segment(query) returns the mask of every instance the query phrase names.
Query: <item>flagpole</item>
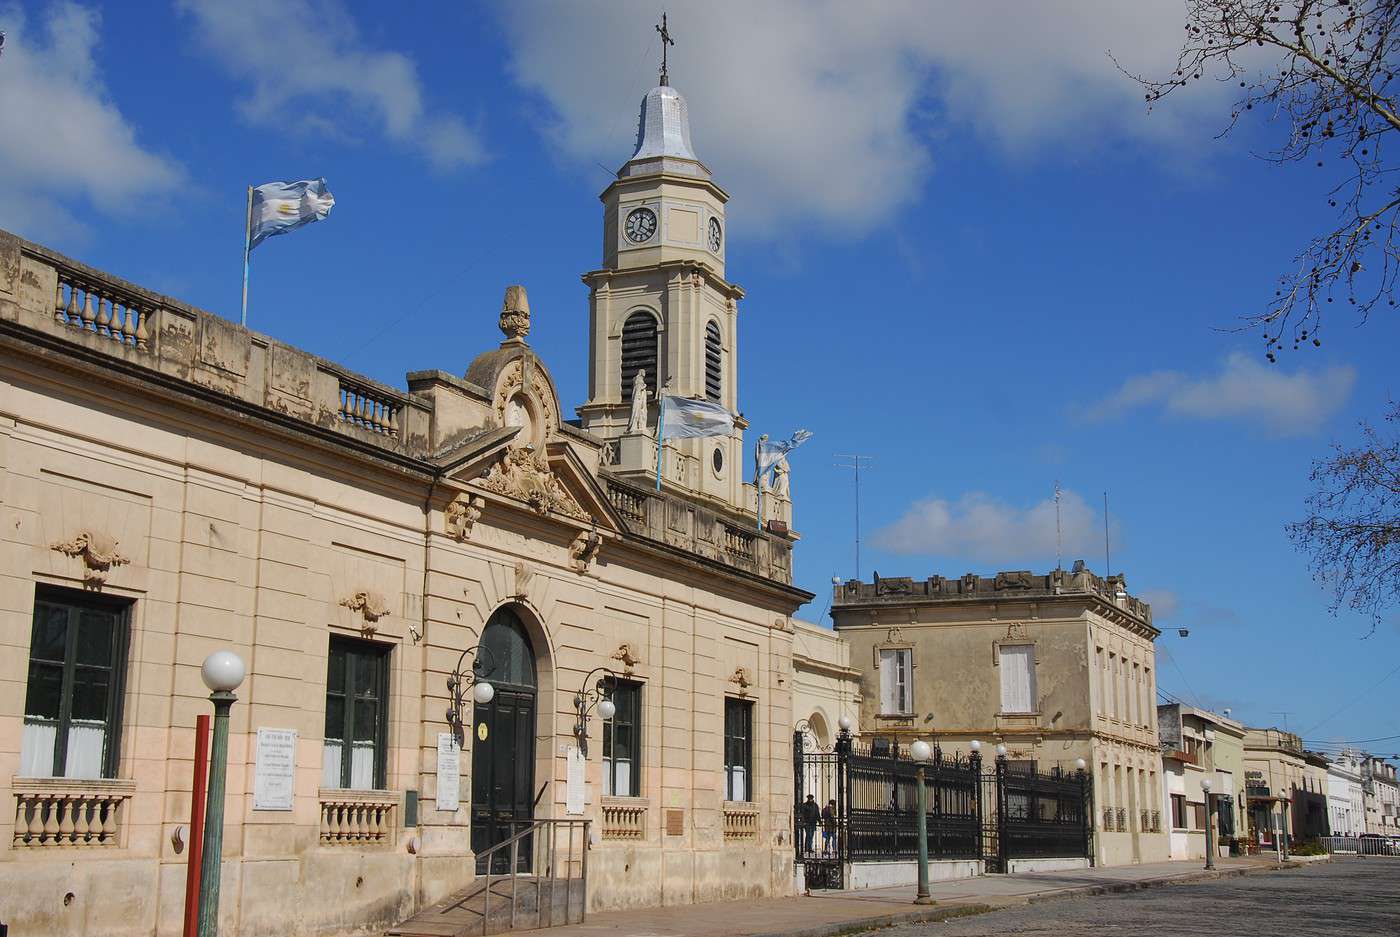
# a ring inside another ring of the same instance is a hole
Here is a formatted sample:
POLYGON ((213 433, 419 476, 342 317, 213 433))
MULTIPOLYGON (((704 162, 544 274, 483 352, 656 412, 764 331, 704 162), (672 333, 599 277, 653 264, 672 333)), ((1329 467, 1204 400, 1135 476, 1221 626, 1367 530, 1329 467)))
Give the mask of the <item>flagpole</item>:
POLYGON ((657 439, 657 456, 656 491, 661 492, 662 467, 664 439, 664 428, 665 396, 663 393, 660 400, 658 416, 657 439))
POLYGON ((249 186, 247 190, 247 207, 245 225, 245 239, 243 265, 243 275, 241 324, 246 328, 247 316, 247 302, 249 271, 250 239, 251 229, 251 213, 253 197, 253 187, 249 186))
POLYGON ((763 494, 762 475, 760 457, 762 440, 766 438, 765 434, 755 441, 755 484, 757 495, 756 525, 758 530, 762 532, 763 524, 763 494))

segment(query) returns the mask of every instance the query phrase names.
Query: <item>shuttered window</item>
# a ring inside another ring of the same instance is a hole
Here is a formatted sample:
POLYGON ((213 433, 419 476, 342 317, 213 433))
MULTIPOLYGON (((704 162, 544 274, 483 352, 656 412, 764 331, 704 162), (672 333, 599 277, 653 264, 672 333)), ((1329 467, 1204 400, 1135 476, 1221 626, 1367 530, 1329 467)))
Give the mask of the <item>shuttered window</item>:
POLYGON ((330 788, 361 789, 383 789, 385 784, 389 665, 389 646, 337 636, 332 636, 329 644, 322 786, 330 788))
POLYGON ((724 713, 725 800, 739 802, 751 801, 753 797, 752 776, 753 723, 752 703, 748 701, 726 698, 724 713))
POLYGON ((631 403, 636 373, 641 370, 646 370, 645 382, 650 391, 655 393, 659 385, 659 369, 657 320, 648 312, 635 312, 625 320, 622 332, 621 378, 622 401, 631 403))
POLYGON ((911 651, 906 649, 880 649, 880 679, 881 713, 887 715, 899 715, 912 713, 912 695, 910 691, 911 651))
POLYGON ((722 345, 719 325, 712 320, 706 325, 705 350, 705 369, 706 399, 719 403, 722 398, 722 345))
POLYGON ((1035 713, 1034 645, 1003 645, 999 652, 999 661, 1001 684, 1001 712, 1006 713, 1035 713))

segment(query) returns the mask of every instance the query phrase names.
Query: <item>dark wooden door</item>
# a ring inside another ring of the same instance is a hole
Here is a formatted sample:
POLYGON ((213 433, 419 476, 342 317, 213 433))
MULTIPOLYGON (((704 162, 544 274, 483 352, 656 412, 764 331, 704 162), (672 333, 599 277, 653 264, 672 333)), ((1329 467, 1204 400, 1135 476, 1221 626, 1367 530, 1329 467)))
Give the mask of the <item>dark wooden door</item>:
MULTIPOLYGON (((472 847, 477 856, 477 872, 482 875, 487 871, 484 851, 527 827, 533 818, 533 792, 535 753, 536 694, 533 688, 498 686, 490 704, 476 705, 472 761, 472 847)), ((531 836, 519 841, 516 867, 519 872, 531 871, 531 836)), ((491 862, 491 873, 497 874, 509 872, 510 849, 497 851, 491 862)))

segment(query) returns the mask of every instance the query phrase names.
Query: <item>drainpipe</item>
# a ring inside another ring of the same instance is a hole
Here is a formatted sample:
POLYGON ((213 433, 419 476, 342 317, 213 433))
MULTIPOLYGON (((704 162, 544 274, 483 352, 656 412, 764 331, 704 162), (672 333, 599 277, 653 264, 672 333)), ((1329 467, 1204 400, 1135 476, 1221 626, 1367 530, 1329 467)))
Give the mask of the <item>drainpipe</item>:
MULTIPOLYGON (((440 471, 434 473, 423 505, 424 525, 423 575, 420 596, 419 652, 420 657, 419 670, 426 680, 427 669, 426 650, 427 599, 430 549, 432 501, 441 476, 440 471)), ((414 856, 413 872, 415 907, 422 901, 422 868, 421 846, 414 856)), ((420 687, 418 722, 420 726, 426 714, 425 699, 426 687, 420 687)), ((422 801, 420 795, 418 808, 417 827, 422 827, 422 801)), ((420 794, 423 788, 420 777, 417 786, 420 794)), ((415 765, 415 772, 420 771, 419 767, 415 765)))

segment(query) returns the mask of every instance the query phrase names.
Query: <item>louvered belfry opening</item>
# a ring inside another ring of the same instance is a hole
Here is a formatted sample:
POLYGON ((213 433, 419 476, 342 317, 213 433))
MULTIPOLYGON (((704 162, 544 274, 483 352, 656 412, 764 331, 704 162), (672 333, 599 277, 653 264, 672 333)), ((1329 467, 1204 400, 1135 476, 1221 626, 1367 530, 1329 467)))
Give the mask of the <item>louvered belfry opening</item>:
POLYGON ((658 332, 656 319, 647 312, 635 312, 625 320, 622 333, 621 375, 623 401, 630 404, 632 399, 635 377, 639 370, 646 370, 646 383, 650 392, 655 393, 659 383, 658 332))
POLYGON ((712 320, 706 325, 705 352, 705 377, 706 399, 721 403, 722 379, 722 357, 721 335, 719 325, 712 320))

